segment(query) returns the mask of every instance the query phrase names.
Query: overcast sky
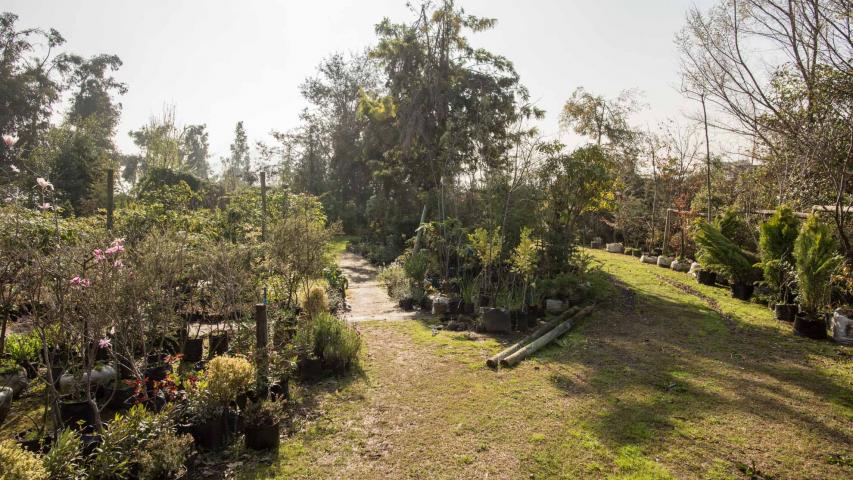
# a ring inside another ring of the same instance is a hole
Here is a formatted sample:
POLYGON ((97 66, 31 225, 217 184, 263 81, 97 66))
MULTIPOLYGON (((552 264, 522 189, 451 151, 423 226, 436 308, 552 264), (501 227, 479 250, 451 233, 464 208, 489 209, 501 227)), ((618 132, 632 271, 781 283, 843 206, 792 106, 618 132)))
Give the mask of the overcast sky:
MULTIPOLYGON (((192 1, 149 0, 142 2, 115 0, 4 0, 0 9, 20 15, 19 27, 56 28, 67 40, 67 50, 87 56, 102 53, 116 54, 125 62, 117 77, 128 85, 128 93, 121 98, 123 109, 117 140, 124 152, 136 151, 126 132, 142 125, 162 111, 164 104, 175 104, 179 123, 207 123, 214 162, 227 153, 236 121, 243 119, 251 140, 267 140, 270 129, 286 130, 296 125, 298 114, 305 105, 297 87, 306 76, 312 75, 319 61, 333 52, 358 52, 375 42, 374 25, 385 16, 399 22, 413 18, 404 0, 192 1)), ((546 135, 559 135, 558 116, 562 104, 577 86, 609 97, 631 88, 639 90, 649 108, 635 117, 634 124, 651 126, 668 117, 679 119, 696 107, 678 93, 678 56, 672 39, 683 24, 687 9, 694 4, 706 10, 715 0, 460 0, 467 13, 497 18, 497 28, 471 37, 472 43, 510 58, 537 104, 548 113, 540 128, 546 135)))

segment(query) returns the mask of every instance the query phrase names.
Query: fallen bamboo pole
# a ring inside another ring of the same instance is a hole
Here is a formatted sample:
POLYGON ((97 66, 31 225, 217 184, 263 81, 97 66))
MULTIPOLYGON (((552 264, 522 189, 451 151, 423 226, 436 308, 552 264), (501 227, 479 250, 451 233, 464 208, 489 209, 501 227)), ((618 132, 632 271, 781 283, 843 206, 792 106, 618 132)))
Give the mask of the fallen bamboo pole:
POLYGON ((573 307, 562 313, 557 317, 536 329, 531 333, 512 345, 486 360, 487 366, 491 368, 497 368, 501 360, 508 356, 532 341, 540 337, 573 315, 578 311, 578 307, 573 307))
POLYGON ((548 344, 571 329, 574 320, 582 318, 587 315, 593 310, 593 306, 587 306, 570 317, 539 338, 500 361, 500 366, 507 367, 513 366, 519 363, 527 357, 548 344))

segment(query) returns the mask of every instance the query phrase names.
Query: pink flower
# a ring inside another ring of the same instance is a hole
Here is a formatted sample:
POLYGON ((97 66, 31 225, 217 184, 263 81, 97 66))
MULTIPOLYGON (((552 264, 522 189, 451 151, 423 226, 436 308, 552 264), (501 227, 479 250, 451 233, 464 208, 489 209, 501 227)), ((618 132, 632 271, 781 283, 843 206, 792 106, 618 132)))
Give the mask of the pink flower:
POLYGON ((104 254, 108 255, 112 255, 123 252, 125 250, 124 249, 123 245, 117 244, 119 245, 114 245, 105 250, 104 254))
POLYGON ((85 278, 81 278, 78 274, 78 276, 74 276, 70 281, 70 284, 74 286, 85 287, 89 287, 91 284, 90 280, 85 278))
POLYGON ((15 165, 11 165, 11 170, 15 173, 20 173, 20 169, 16 166, 15 165))
POLYGON ((99 348, 103 349, 107 348, 111 348, 111 340, 108 338, 104 338, 99 340, 98 344, 99 348))
POLYGON ((99 249, 95 249, 92 253, 94 257, 96 262, 101 261, 106 259, 106 258, 102 249, 98 248, 99 249))
POLYGON ((114 267, 117 268, 122 268, 123 266, 123 262, 120 260, 122 259, 117 259, 113 264, 114 267))
POLYGON ((45 203, 38 205, 38 209, 46 211, 46 210, 50 210, 52 209, 52 205, 48 202, 45 202, 45 203))
POLYGON ((52 183, 48 181, 41 177, 39 177, 35 180, 40 188, 45 189, 53 190, 54 188, 52 183))
POLYGON ((16 144, 18 140, 18 137, 12 135, 6 134, 2 136, 4 144, 6 145, 6 147, 10 148, 16 144))

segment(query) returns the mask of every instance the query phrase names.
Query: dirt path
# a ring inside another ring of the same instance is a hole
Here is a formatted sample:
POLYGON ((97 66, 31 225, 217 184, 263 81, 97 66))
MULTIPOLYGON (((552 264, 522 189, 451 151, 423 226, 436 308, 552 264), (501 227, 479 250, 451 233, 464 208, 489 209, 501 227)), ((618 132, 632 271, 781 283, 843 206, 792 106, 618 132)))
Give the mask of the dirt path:
POLYGON ((417 317, 417 313, 402 311, 389 297, 377 278, 378 270, 362 257, 349 252, 344 252, 339 259, 339 265, 349 280, 349 286, 347 292, 347 301, 350 307, 350 311, 347 315, 347 320, 354 322, 370 320, 389 320, 412 319, 417 317))

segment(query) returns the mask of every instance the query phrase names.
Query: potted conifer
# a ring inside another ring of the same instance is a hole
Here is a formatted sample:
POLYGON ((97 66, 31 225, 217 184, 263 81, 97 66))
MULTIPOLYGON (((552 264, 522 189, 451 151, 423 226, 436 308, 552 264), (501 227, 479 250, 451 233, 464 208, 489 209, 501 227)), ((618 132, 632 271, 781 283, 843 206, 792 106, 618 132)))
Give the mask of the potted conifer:
POLYGON ((754 288, 754 282, 760 278, 760 272, 755 266, 757 258, 754 254, 742 249, 722 233, 718 227, 706 222, 699 222, 695 236, 696 243, 701 247, 699 255, 699 262, 706 268, 721 273, 731 281, 732 297, 747 301, 751 298, 754 288))
POLYGON ((799 335, 815 339, 826 339, 826 324, 824 308, 829 304, 831 287, 830 281, 833 274, 840 264, 835 237, 829 227, 812 214, 802 226, 794 243, 794 252, 799 290, 800 311, 796 316, 794 323, 794 331, 799 335))
POLYGON ((793 252, 794 244, 798 234, 799 222, 790 207, 782 205, 760 228, 759 247, 761 258, 761 266, 765 283, 770 289, 774 298, 774 312, 777 319, 790 322, 794 321, 798 306, 793 302, 794 264, 793 252))

